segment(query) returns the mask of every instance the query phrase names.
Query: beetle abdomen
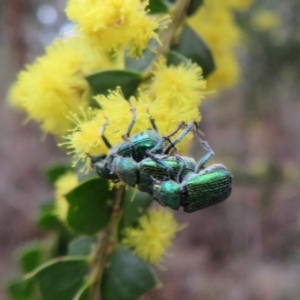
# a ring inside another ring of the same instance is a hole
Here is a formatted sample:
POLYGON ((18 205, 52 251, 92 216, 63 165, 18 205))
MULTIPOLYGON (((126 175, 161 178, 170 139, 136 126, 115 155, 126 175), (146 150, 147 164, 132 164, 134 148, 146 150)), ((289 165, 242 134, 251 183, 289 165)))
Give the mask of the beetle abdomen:
POLYGON ((214 165, 197 174, 194 174, 186 179, 182 184, 186 192, 186 195, 184 195, 182 204, 185 212, 193 212, 207 207, 221 202, 225 200, 230 196, 232 188, 232 176, 228 170, 224 166, 220 165, 214 165))

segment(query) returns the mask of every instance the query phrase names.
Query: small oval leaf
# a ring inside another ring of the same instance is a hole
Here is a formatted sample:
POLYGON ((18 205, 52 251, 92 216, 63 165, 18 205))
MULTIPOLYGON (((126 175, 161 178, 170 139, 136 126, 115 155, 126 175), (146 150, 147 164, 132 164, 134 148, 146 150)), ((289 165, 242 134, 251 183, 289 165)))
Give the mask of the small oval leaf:
POLYGON ((124 70, 113 70, 109 71, 105 71, 93 74, 86 77, 87 80, 91 88, 93 95, 102 94, 107 95, 110 90, 114 90, 118 87, 121 87, 124 97, 127 99, 134 94, 138 86, 142 82, 142 78, 141 74, 135 72, 124 70))
POLYGON ((89 235, 95 233, 106 226, 110 218, 111 212, 111 208, 109 205, 109 200, 112 196, 112 192, 109 188, 109 184, 107 180, 95 178, 82 183, 69 193, 65 195, 70 205, 67 218, 69 225, 75 230, 89 235))
POLYGON ((123 206, 123 211, 121 223, 121 227, 125 227, 131 225, 136 222, 137 222, 140 217, 145 213, 146 213, 147 209, 151 204, 153 201, 153 197, 145 193, 138 191, 134 188, 129 188, 126 194, 123 206))
POLYGON ((36 281, 39 287, 43 300, 72 300, 76 294, 81 288, 84 284, 84 279, 88 272, 89 268, 88 261, 86 257, 68 257, 64 258, 56 259, 41 266, 35 270, 33 274, 30 274, 36 281))
POLYGON ((151 10, 150 11, 150 14, 162 13, 166 13, 168 12, 168 8, 164 1, 160 0, 150 0, 147 9, 151 10))
POLYGON ((184 56, 196 63, 203 69, 203 74, 205 78, 215 69, 215 65, 211 51, 207 45, 202 39, 192 28, 187 25, 185 25, 179 37, 179 43, 173 46, 172 49, 180 53, 184 56))
POLYGON ((154 59, 156 55, 156 49, 157 49, 159 45, 157 41, 158 40, 152 39, 149 44, 147 48, 143 51, 143 55, 139 58, 137 59, 129 56, 125 56, 125 66, 127 70, 131 70, 137 72, 144 72, 150 66, 154 59))
POLYGON ((101 289, 102 300, 137 300, 146 292, 158 285, 158 280, 150 265, 143 261, 129 250, 119 246, 110 257, 108 267, 104 272, 101 289))
POLYGON ((33 294, 35 294, 35 284, 32 279, 28 279, 26 280, 19 278, 18 278, 11 280, 7 285, 7 292, 11 300, 37 300, 37 297, 33 294))
POLYGON ((40 212, 36 222, 38 227, 39 227, 46 230, 53 231, 59 231, 59 232, 64 230, 64 225, 58 219, 56 214, 54 201, 52 200, 53 201, 48 201, 42 204, 41 205, 40 212))
POLYGON ((77 238, 70 243, 68 249, 68 255, 74 256, 79 255, 89 255, 91 251, 92 246, 95 244, 96 240, 97 239, 93 236, 84 236, 77 238))
POLYGON ((188 64, 189 61, 185 56, 178 52, 173 50, 172 50, 168 52, 166 58, 167 56, 167 65, 172 65, 177 66, 181 64, 188 64))
POLYGON ((193 15, 202 5, 204 1, 202 0, 190 0, 189 6, 187 10, 187 16, 189 16, 189 17, 193 15))
POLYGON ((64 174, 69 171, 74 171, 70 165, 64 165, 60 164, 58 165, 54 165, 48 168, 45 173, 46 175, 46 177, 49 183, 53 185, 56 182, 58 178, 64 174))
POLYGON ((27 273, 32 271, 37 267, 43 262, 43 258, 45 258, 46 254, 45 247, 42 246, 41 243, 35 242, 31 242, 27 244, 26 243, 23 247, 18 250, 19 262, 24 273, 27 273))
POLYGON ((90 300, 91 298, 91 282, 86 282, 77 293, 72 300, 90 300))

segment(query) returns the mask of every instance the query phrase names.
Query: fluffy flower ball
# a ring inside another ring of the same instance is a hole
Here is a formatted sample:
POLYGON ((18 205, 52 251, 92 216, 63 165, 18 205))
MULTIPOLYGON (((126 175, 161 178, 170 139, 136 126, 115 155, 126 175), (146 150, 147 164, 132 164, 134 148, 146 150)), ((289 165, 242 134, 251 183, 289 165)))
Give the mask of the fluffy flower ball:
POLYGON ((69 0, 68 4, 66 8, 66 13, 70 20, 77 24, 82 35, 87 37, 94 42, 99 44, 107 50, 115 50, 124 49, 129 45, 131 54, 139 56, 146 47, 151 38, 159 39, 155 31, 161 26, 159 21, 151 17, 147 16, 146 8, 149 1, 131 0, 82 0, 69 0))
POLYGON ((164 209, 154 210, 153 209, 148 211, 148 213, 140 218, 138 227, 130 227, 125 229, 122 244, 131 249, 144 260, 151 263, 159 263, 167 249, 171 244, 176 232, 183 228, 177 222, 171 212, 164 209))

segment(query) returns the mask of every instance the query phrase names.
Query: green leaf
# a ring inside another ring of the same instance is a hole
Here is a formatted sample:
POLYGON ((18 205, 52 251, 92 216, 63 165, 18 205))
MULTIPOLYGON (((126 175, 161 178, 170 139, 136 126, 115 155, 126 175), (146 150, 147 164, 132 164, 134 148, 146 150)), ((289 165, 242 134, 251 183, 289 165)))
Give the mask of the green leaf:
POLYGON ((125 68, 132 71, 138 72, 142 72, 144 71, 150 66, 156 55, 156 50, 159 45, 157 41, 154 39, 152 39, 149 44, 147 48, 145 49, 141 58, 137 59, 126 55, 125 58, 125 68))
POLYGON ((53 231, 60 231, 64 228, 62 224, 58 219, 55 213, 55 206, 53 201, 49 201, 47 202, 42 204, 41 206, 40 213, 37 220, 37 226, 43 229, 53 231))
POLYGON ((201 5, 202 7, 203 1, 204 0, 190 0, 190 2, 189 6, 187 10, 187 16, 189 16, 189 17, 193 15, 200 7, 201 5))
POLYGON ((10 281, 7 285, 7 292, 11 300, 32 300, 37 299, 33 294, 35 289, 33 280, 28 279, 26 280, 19 278, 10 281))
POLYGON ((54 185, 54 184, 57 180, 60 177, 69 171, 74 171, 71 166, 67 165, 56 165, 49 167, 46 171, 46 177, 50 184, 54 185))
POLYGON ((205 78, 215 69, 215 65, 211 51, 207 45, 202 39, 192 28, 187 25, 185 25, 179 37, 179 43, 173 46, 172 49, 180 53, 184 56, 196 63, 203 69, 203 74, 205 78))
POLYGON ((149 2, 149 6, 148 4, 147 9, 150 9, 150 14, 162 13, 166 13, 168 12, 168 8, 166 4, 161 0, 150 0, 149 2))
POLYGON ((145 213, 146 213, 147 209, 153 201, 153 197, 145 193, 138 191, 134 188, 129 188, 126 194, 123 207, 123 212, 121 224, 121 227, 125 227, 134 223, 137 222, 140 217, 145 213))
POLYGON ((88 261, 86 257, 63 257, 65 258, 56 259, 45 264, 41 266, 37 269, 31 275, 35 279, 38 284, 43 300, 72 300, 76 294, 81 288, 84 284, 84 279, 88 272, 89 268, 88 261))
POLYGON ((136 256, 129 250, 119 246, 110 257, 108 267, 104 273, 101 290, 102 294, 102 300, 137 300, 146 292, 158 285, 157 277, 149 265, 136 256))
POLYGON ((124 97, 127 99, 134 94, 138 86, 142 82, 142 78, 141 74, 135 72, 124 70, 112 70, 110 71, 105 71, 93 74, 86 77, 89 84, 94 95, 101 94, 107 95, 109 90, 115 90, 117 86, 121 87, 124 97))
POLYGON ((185 56, 178 52, 173 50, 172 50, 168 52, 166 58, 167 56, 167 65, 172 65, 177 66, 181 64, 188 64, 189 61, 185 56))
POLYGON ((82 236, 84 237, 80 237, 74 240, 69 244, 68 251, 68 255, 74 256, 77 255, 88 255, 91 251, 92 246, 95 244, 96 240, 96 238, 92 236, 82 236))
POLYGON ((90 300, 91 284, 90 282, 86 282, 77 293, 72 300, 90 300))
POLYGON ((36 242, 31 242, 21 247, 18 252, 19 262, 24 273, 26 273, 30 272, 40 265, 43 261, 43 259, 45 256, 45 250, 43 246, 40 243, 36 242))
POLYGON ((89 235, 95 233, 106 226, 110 218, 111 210, 108 202, 112 196, 112 192, 109 188, 109 184, 107 180, 96 178, 82 183, 70 192, 65 195, 70 205, 67 219, 70 226, 75 230, 89 235))

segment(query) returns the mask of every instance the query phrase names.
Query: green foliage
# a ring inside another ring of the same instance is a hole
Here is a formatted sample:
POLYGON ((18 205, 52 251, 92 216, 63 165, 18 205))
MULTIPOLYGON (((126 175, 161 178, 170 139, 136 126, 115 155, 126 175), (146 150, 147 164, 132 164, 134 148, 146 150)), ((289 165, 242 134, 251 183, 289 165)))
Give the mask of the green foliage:
POLYGON ((41 244, 41 243, 36 242, 32 242, 25 245, 20 249, 19 250, 19 263, 24 273, 27 273, 33 271, 39 265, 43 262, 43 256, 44 248, 41 244))
POLYGON ((59 299, 64 300, 72 300, 75 295, 84 283, 84 279, 87 273, 89 266, 86 257, 65 257, 67 258, 62 258, 51 261, 41 266, 32 273, 30 277, 33 277, 37 283, 39 287, 40 292, 44 300, 55 300, 59 299))
POLYGON ((68 255, 73 256, 84 255, 88 255, 91 251, 93 244, 95 244, 96 240, 96 238, 92 236, 81 236, 83 237, 79 237, 71 241, 68 248, 68 255))
POLYGON ((185 56, 178 52, 174 50, 172 50, 167 53, 167 63, 168 65, 172 65, 177 66, 181 64, 187 64, 189 61, 185 56))
POLYGON ((91 88, 93 95, 104 94, 102 95, 107 95, 109 90, 114 90, 118 87, 121 87, 123 94, 126 99, 130 97, 130 96, 134 94, 138 86, 142 82, 142 78, 141 74, 135 72, 124 70, 111 70, 109 71, 105 71, 93 74, 86 77, 86 81, 87 80, 91 88))
POLYGON ((107 270, 104 273, 102 284, 102 300, 137 300, 147 291, 158 285, 158 281, 153 271, 149 265, 136 256, 130 251, 122 247, 118 247, 114 252, 110 258, 107 270))
POLYGON ((84 284, 76 294, 72 300, 88 300, 90 299, 91 291, 91 284, 90 282, 86 282, 86 284, 84 284))
POLYGON ((156 55, 156 51, 159 45, 157 41, 154 39, 152 39, 149 44, 147 48, 144 50, 142 57, 138 59, 130 57, 131 56, 125 56, 125 65, 126 69, 137 72, 143 72, 147 70, 151 65, 156 55))
POLYGON ((53 200, 52 201, 48 201, 42 204, 40 209, 40 213, 38 217, 36 222, 38 227, 46 231, 50 231, 50 232, 54 233, 49 240, 48 243, 50 243, 50 256, 53 257, 66 254, 67 245, 71 237, 71 233, 67 226, 62 221, 58 219, 55 209, 55 204, 53 200))
POLYGON ((166 13, 168 12, 168 8, 166 4, 165 4, 163 0, 150 0, 149 2, 149 6, 146 8, 149 9, 151 14, 160 13, 166 13))
POLYGON ((187 10, 187 16, 192 16, 202 5, 204 1, 202 0, 190 0, 190 2, 189 6, 187 10))
POLYGON ((214 71, 215 65, 211 51, 204 41, 202 39, 192 28, 187 25, 185 25, 179 37, 179 43, 173 46, 172 49, 178 52, 189 59, 198 64, 203 70, 203 74, 205 78, 214 71))
POLYGON ((66 198, 70 205, 67 219, 68 223, 74 230, 86 234, 93 234, 105 227, 110 218, 111 210, 109 203, 113 193, 109 188, 109 184, 107 180, 96 178, 82 183, 66 195, 66 198))
POLYGON ((35 287, 34 283, 32 279, 29 279, 25 280, 21 278, 11 280, 8 284, 7 287, 8 294, 11 300, 36 300, 40 299, 35 295, 35 287))
POLYGON ((46 177, 49 183, 53 185, 57 180, 60 177, 69 171, 73 171, 72 170, 71 166, 67 165, 58 164, 60 165, 56 165, 49 167, 46 171, 46 177))
POLYGON ((56 216, 55 211, 54 201, 52 200, 53 201, 48 201, 42 204, 40 209, 40 213, 37 220, 37 226, 41 228, 42 229, 50 231, 61 231, 63 227, 63 226, 56 216))
POLYGON ((146 213, 147 209, 151 204, 153 200, 153 198, 149 195, 136 190, 135 188, 129 188, 124 199, 123 212, 121 223, 121 227, 132 225, 130 224, 136 223, 141 216, 145 213, 146 213))

